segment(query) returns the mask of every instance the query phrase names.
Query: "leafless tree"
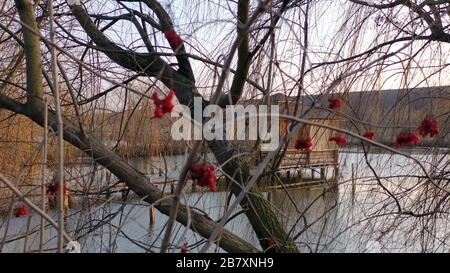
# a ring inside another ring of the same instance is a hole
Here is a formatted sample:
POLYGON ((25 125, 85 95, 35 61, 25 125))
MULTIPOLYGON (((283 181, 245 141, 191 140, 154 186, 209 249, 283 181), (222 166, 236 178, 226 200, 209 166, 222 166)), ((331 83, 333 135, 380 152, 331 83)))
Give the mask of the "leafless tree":
MULTIPOLYGON (((94 160, 89 174, 71 174, 82 194, 89 195, 91 186, 97 195, 110 194, 121 181, 143 201, 169 217, 168 224, 158 236, 158 242, 146 243, 128 237, 121 226, 129 216, 124 205, 114 211, 102 210, 101 219, 92 219, 89 213, 80 216, 73 230, 69 226, 59 231, 60 238, 79 239, 105 227, 116 230, 116 236, 124 236, 140 249, 165 252, 180 245, 172 240, 175 221, 203 237, 196 246, 206 243, 202 251, 207 251, 209 243, 214 243, 227 252, 298 252, 305 248, 311 251, 326 251, 341 235, 323 236, 340 200, 327 197, 357 181, 362 184, 360 204, 374 203, 374 207, 361 206, 363 218, 357 224, 376 219, 386 223, 382 228, 366 226, 380 232, 380 238, 406 223, 413 229, 420 223, 423 252, 447 246, 449 195, 448 151, 438 147, 448 145, 449 89, 435 94, 439 98, 430 98, 433 110, 415 111, 412 93, 421 86, 449 85, 450 2, 437 0, 343 1, 300 0, 174 1, 139 0, 95 1, 55 1, 7 0, 0 5, 0 103, 2 128, 12 129, 11 123, 25 117, 41 127, 46 126, 47 112, 49 130, 56 134, 59 121, 63 124, 62 135, 75 156, 94 160), (252 167, 249 159, 258 153, 254 149, 244 150, 239 143, 217 140, 194 143, 180 176, 175 194, 167 194, 130 163, 130 158, 119 151, 121 143, 133 140, 142 143, 145 134, 141 127, 150 127, 151 95, 154 90, 164 93, 173 90, 179 103, 194 111, 193 98, 200 97, 204 106, 215 104, 223 107, 254 99, 269 104, 273 94, 282 94, 295 101, 285 118, 292 120, 289 131, 276 151, 270 153, 258 164, 252 167), (257 183, 267 176, 281 180, 275 171, 291 138, 304 124, 315 124, 310 119, 313 113, 344 119, 346 127, 329 129, 343 133, 362 147, 363 156, 356 164, 369 170, 352 179, 342 176, 338 184, 326 189, 305 206, 299 206, 293 198, 279 202, 269 199, 257 183), (187 204, 183 191, 189 166, 203 153, 202 148, 210 150, 230 185, 230 193, 219 219, 213 219, 194 205, 187 204), (392 148, 388 138, 371 141, 361 136, 366 130, 376 130, 377 135, 391 135, 400 131, 414 129, 425 115, 435 117, 441 126, 438 142, 433 142, 422 156, 392 148), (373 99, 381 94, 352 101, 349 91, 368 91, 386 88, 401 89, 391 108, 381 113, 363 106, 383 104, 373 99), (223 225, 244 213, 260 245, 250 242, 223 225), (393 157, 406 159, 413 172, 386 173, 384 167, 390 160, 371 153, 381 150, 393 157), (107 123, 115 116, 107 112, 120 113, 118 134, 103 131, 101 123, 107 123), (306 216, 324 197, 328 202, 316 219, 309 221, 306 216), (329 109, 326 102, 331 96, 340 98, 345 104, 345 111, 329 109), (315 247, 303 236, 321 224, 315 247), (92 185, 99 168, 106 183, 99 188, 92 185), (175 33, 184 38, 180 44, 174 44, 163 33, 175 33), (52 101, 60 92, 62 119, 58 120, 58 100, 52 101), (55 37, 51 39, 50 17, 54 17, 55 37), (230 195, 239 201, 240 213, 227 208, 237 207, 230 195), (372 201, 371 190, 378 192, 382 197, 372 201), (438 248, 433 244, 435 238, 441 243, 438 248), (106 142, 113 139, 117 140, 113 146, 106 142), (47 109, 45 100, 53 102, 47 109), (118 227, 112 220, 120 218, 118 227)), ((35 199, 28 198, 18 174, 31 168, 23 162, 37 160, 28 152, 23 154, 22 164, 17 164, 0 179, 14 192, 10 206, 18 198, 32 206, 35 199)), ((52 225, 59 226, 35 204, 33 208, 52 225)), ((40 151, 42 142, 29 139, 30 147, 40 151)), ((6 241, 8 226, 5 221, 2 248, 6 241)), ((110 238, 110 251, 114 250, 115 238, 110 238)), ((112 201, 106 198, 99 209, 112 201)), ((35 130, 30 122, 28 130, 35 130)))

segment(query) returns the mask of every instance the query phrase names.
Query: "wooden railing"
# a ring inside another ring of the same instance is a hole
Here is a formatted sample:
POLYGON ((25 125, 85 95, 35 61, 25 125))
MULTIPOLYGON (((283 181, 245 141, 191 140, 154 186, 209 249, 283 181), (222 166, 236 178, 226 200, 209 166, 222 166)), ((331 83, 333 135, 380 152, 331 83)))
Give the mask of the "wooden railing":
MULTIPOLYGON (((288 149, 285 154, 280 165, 280 169, 292 168, 301 167, 307 167, 324 166, 337 165, 338 160, 339 150, 337 149, 318 150, 314 150, 310 152, 299 151, 295 149, 288 149)), ((263 157, 267 152, 262 152, 263 157)))

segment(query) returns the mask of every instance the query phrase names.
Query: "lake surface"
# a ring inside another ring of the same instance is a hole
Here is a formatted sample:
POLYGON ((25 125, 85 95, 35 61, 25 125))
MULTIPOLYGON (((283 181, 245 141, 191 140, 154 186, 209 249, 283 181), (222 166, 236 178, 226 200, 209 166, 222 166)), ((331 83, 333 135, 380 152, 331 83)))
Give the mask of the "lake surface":
MULTIPOLYGON (((365 155, 359 149, 349 149, 340 153, 340 177, 337 189, 324 185, 308 187, 271 190, 263 194, 272 201, 281 222, 295 239, 301 251, 306 252, 450 252, 449 200, 445 195, 445 190, 450 190, 450 185, 440 182, 441 190, 415 176, 424 176, 423 172, 417 163, 405 157, 384 153, 370 153, 367 158, 379 179, 375 179, 375 175, 365 162, 365 155), (446 213, 423 216, 414 216, 398 213, 398 205, 405 211, 411 211, 418 214, 432 210, 433 206, 443 196, 440 209, 446 213)), ((156 224, 149 226, 149 208, 147 204, 135 199, 125 204, 118 202, 87 204, 79 208, 71 209, 66 229, 81 243, 83 252, 158 252, 163 229, 168 218, 156 211, 156 224)), ((12 218, 4 251, 11 252, 35 251, 40 243, 38 234, 40 218, 34 214, 30 217, 12 218), (23 236, 29 234, 25 243, 23 236)), ((206 213, 213 219, 218 220, 223 213, 228 197, 228 193, 195 192, 186 195, 186 202, 206 213)), ((176 178, 184 160, 184 155, 150 160, 135 159, 133 165, 151 177, 157 177, 159 169, 168 170, 169 177, 176 178)), ((446 150, 422 148, 424 149, 405 151, 419 160, 430 174, 438 173, 449 166, 450 159, 446 150)), ((76 166, 67 171, 80 179, 70 183, 87 183, 92 180, 106 184, 116 181, 98 166, 95 173, 95 177, 86 175, 93 171, 93 166, 76 166)), ((190 246, 190 252, 198 252, 203 244, 200 236, 178 224, 174 230, 174 244, 180 246, 186 241, 190 246)), ((246 240, 259 246, 257 239, 245 216, 241 214, 225 225, 227 229, 241 236, 246 240)), ((45 247, 51 250, 55 244, 56 230, 48 226, 45 247)), ((0 239, 4 234, 5 219, 1 220, 0 239)), ((215 246, 210 248, 210 252, 223 252, 215 246)), ((174 248, 172 252, 179 252, 179 248, 174 248)))

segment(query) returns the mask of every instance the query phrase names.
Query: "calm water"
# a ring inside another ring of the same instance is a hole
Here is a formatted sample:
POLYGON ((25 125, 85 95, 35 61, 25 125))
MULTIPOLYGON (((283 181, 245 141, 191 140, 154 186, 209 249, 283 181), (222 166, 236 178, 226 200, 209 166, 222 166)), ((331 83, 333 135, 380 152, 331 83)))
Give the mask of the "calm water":
MULTIPOLYGON (((283 190, 273 190, 264 194, 273 202, 282 223, 295 239, 300 249, 305 252, 450 252, 449 242, 450 228, 447 214, 440 214, 433 217, 414 217, 396 214, 396 202, 382 187, 394 194, 402 207, 419 212, 432 202, 428 198, 426 203, 421 201, 427 191, 425 183, 418 183, 417 178, 404 178, 403 175, 423 175, 419 166, 412 161, 400 156, 388 154, 369 154, 368 159, 380 179, 381 186, 365 162, 364 154, 357 150, 348 150, 340 155, 340 177, 338 189, 331 189, 325 185, 291 189, 287 193, 283 190)), ((133 204, 110 203, 104 206, 92 205, 72 210, 67 229, 81 243, 83 252, 136 252, 159 251, 160 240, 167 217, 156 212, 156 224, 149 227, 149 207, 144 203, 134 199, 133 204)), ((200 209, 213 219, 218 219, 222 214, 228 197, 227 193, 203 193, 199 192, 186 195, 186 202, 200 209)), ((11 240, 26 233, 29 219, 30 235, 25 246, 26 251, 35 251, 38 245, 39 217, 33 215, 30 219, 26 217, 12 219, 7 239, 11 240)), ((184 160, 183 155, 164 159, 160 158, 152 160, 136 160, 132 163, 151 177, 157 176, 158 170, 167 168, 170 177, 176 178, 184 160)), ((423 162, 429 172, 446 166, 450 160, 445 151, 432 149, 409 151, 415 157, 423 162)), ((239 235, 249 242, 256 243, 257 239, 244 215, 242 213, 227 224, 226 228, 239 235)), ((178 246, 187 241, 190 245, 201 240, 199 236, 187 230, 182 225, 177 225, 174 232, 174 241, 178 246)), ((5 252, 23 252, 25 239, 15 239, 5 245, 5 252)), ((80 179, 92 179, 82 174, 92 171, 92 166, 79 166, 71 168, 70 172, 79 174, 80 179)), ((46 235, 48 248, 55 244, 56 231, 49 227, 46 235)), ((96 173, 95 181, 115 181, 100 169, 96 173)), ((0 238, 4 235, 4 220, 1 221, 0 238)), ((443 209, 448 213, 449 200, 445 200, 443 209)), ((202 245, 193 248, 191 252, 198 252, 202 245)), ((223 251, 213 246, 210 251, 223 251)))

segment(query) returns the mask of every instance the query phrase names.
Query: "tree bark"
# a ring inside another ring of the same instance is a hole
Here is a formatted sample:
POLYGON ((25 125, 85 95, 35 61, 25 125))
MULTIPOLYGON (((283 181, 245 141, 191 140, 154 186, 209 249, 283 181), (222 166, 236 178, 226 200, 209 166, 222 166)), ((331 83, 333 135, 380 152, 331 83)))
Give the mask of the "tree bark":
MULTIPOLYGON (((126 183, 129 188, 147 202, 151 204, 156 203, 155 207, 164 214, 169 215, 172 198, 168 198, 158 203, 161 197, 167 197, 160 190, 150 183, 150 181, 145 175, 134 168, 115 153, 106 147, 94 137, 86 133, 83 134, 75 123, 63 118, 64 128, 64 139, 84 152, 94 160, 106 168, 122 181, 126 183)), ((19 103, 5 96, 0 94, 0 108, 4 108, 13 112, 25 115, 41 126, 45 123, 43 114, 45 110, 41 104, 37 109, 33 109, 24 104, 19 103)), ((233 253, 255 253, 260 252, 254 246, 225 229, 220 241, 216 243, 226 251, 233 253)), ((197 212, 191 209, 191 224, 190 228, 204 237, 209 237, 213 228, 216 223, 208 217, 197 212)), ((184 225, 188 224, 188 212, 185 205, 181 204, 177 218, 177 221, 184 225)), ((48 109, 48 124, 52 129, 56 131, 57 125, 57 119, 54 111, 48 109)))
MULTIPOLYGON (((145 67, 144 73, 150 71, 150 75, 158 78, 169 88, 174 90, 180 103, 189 106, 193 111, 193 97, 202 97, 197 91, 194 82, 190 79, 194 76, 185 75, 180 73, 169 66, 157 55, 152 55, 148 58, 127 52, 117 46, 98 30, 82 6, 71 6, 74 15, 92 40, 97 44, 95 45, 102 47, 102 51, 114 61, 125 68, 131 69, 137 72, 143 72, 142 67, 145 67), (128 58, 132 54, 134 58, 128 58)), ((279 241, 275 247, 270 248, 270 251, 283 252, 299 252, 293 241, 288 235, 278 220, 268 201, 264 199, 256 187, 247 198, 243 200, 241 206, 245 208, 245 213, 256 233, 262 246, 266 249, 270 244, 270 240, 274 238, 279 241)), ((237 159, 233 159, 225 165, 224 170, 229 176, 233 177, 236 170, 241 169, 242 174, 234 177, 242 186, 247 181, 250 175, 247 165, 237 159)), ((211 141, 207 143, 220 164, 229 160, 234 151, 223 141, 211 141)), ((248 41, 244 33, 239 33, 243 38, 244 45, 239 48, 240 52, 240 63, 242 67, 241 72, 246 75, 248 72, 248 66, 250 62, 248 59, 248 41)), ((242 90, 243 85, 242 74, 234 81, 234 97, 238 96, 242 90)), ((248 11, 248 3, 244 0, 239 5, 239 13, 241 19, 246 20, 248 11)), ((240 190, 240 186, 233 186, 232 190, 235 195, 239 194, 240 190)), ((179 68, 183 71, 188 71, 188 69, 179 68)), ((203 102, 204 107, 207 102, 203 102)), ((183 65, 179 62, 179 66, 183 65)))
MULTIPOLYGON (((169 214, 172 198, 168 198, 158 202, 165 195, 150 183, 149 179, 143 174, 131 166, 119 156, 94 137, 84 132, 74 123, 64 117, 62 117, 64 127, 63 134, 64 139, 84 152, 90 157, 102 165, 127 184, 129 188, 150 204, 156 203, 155 207, 163 213, 169 214)), ((27 26, 22 28, 24 35, 24 43, 26 62, 27 88, 27 104, 22 104, 0 93, 0 108, 4 108, 16 113, 22 114, 28 117, 41 126, 44 126, 44 114, 46 110, 43 101, 43 85, 42 68, 39 38, 35 33, 39 33, 36 23, 34 12, 34 8, 28 0, 16 0, 16 6, 20 15, 21 21, 27 26)), ((222 248, 229 252, 259 252, 254 246, 229 231, 225 230, 223 236, 218 243, 222 248)), ((204 237, 208 237, 213 229, 215 222, 206 216, 190 209, 191 224, 190 228, 204 237)), ((178 214, 177 221, 184 225, 187 225, 189 216, 188 211, 185 205, 180 205, 180 211, 178 214)), ((48 110, 48 125, 55 131, 57 131, 58 120, 55 112, 48 110)))

